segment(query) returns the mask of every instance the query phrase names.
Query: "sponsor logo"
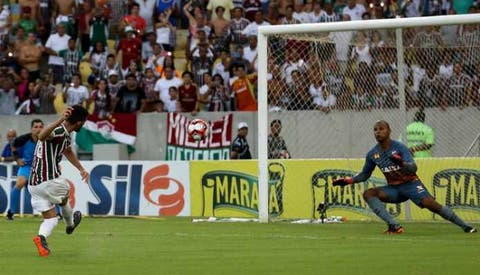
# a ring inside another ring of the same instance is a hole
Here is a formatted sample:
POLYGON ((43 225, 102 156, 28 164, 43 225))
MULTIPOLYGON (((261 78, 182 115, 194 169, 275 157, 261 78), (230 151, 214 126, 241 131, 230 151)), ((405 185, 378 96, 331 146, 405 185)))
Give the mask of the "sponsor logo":
POLYGON ((443 204, 453 208, 460 208, 480 211, 480 170, 466 169, 447 169, 435 173, 433 177, 433 194, 438 201, 443 204))
MULTIPOLYGON (((239 172, 218 170, 209 172, 203 175, 202 180, 202 195, 203 203, 202 216, 215 216, 216 211, 223 210, 228 210, 253 216, 258 216, 258 201, 259 197, 258 184, 258 177, 239 172)), ((269 194, 268 198, 269 212, 271 216, 280 216, 283 212, 283 185, 285 173, 285 167, 280 163, 269 163, 269 194)))

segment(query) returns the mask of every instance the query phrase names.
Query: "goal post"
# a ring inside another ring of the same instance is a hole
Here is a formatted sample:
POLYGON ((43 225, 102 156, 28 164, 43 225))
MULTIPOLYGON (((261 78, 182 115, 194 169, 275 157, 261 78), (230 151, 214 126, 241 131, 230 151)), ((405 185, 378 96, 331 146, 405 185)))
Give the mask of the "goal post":
MULTIPOLYGON (((389 121, 392 127, 392 139, 399 139, 406 144, 406 128, 421 110, 427 116, 426 123, 434 127, 435 139, 432 157, 453 158, 457 167, 477 167, 471 159, 462 159, 467 150, 471 152, 480 130, 480 91, 474 91, 474 85, 480 75, 480 59, 476 58, 480 45, 468 44, 474 35, 467 37, 462 45, 451 39, 447 42, 444 33, 441 46, 427 39, 433 39, 432 31, 439 32, 442 26, 455 26, 466 32, 474 31, 479 32, 480 15, 476 14, 456 15, 308 24, 260 26, 258 34, 258 150, 259 222, 269 222, 271 218, 269 211, 269 159, 268 138, 271 123, 275 118, 282 121, 282 135, 291 149, 292 159, 287 161, 296 162, 296 167, 309 166, 310 160, 325 159, 346 160, 344 165, 352 171, 359 172, 365 155, 374 142, 372 131, 373 122, 381 118, 389 121), (455 69, 457 63, 462 64, 465 81, 460 84, 465 86, 459 95, 455 69), (375 40, 374 35, 382 36, 382 44, 375 40), (448 76, 442 75, 442 65, 446 68, 448 76), (365 54, 365 44, 369 48, 365 54), (443 64, 451 56, 452 60, 443 64), (349 165, 352 159, 357 161, 349 165)), ((459 200, 463 203, 479 204, 473 200, 468 201, 468 189, 463 195, 441 194, 447 200, 459 200)), ((447 169, 448 165, 439 160, 436 164, 418 159, 420 168, 433 164, 447 169)), ((407 203, 406 208, 401 210, 404 219, 416 219, 417 215, 412 216, 407 203)), ((302 201, 298 201, 291 207, 301 208, 302 201)), ((463 41, 459 34, 458 41, 463 41)), ((325 170, 329 164, 325 162, 325 170)))

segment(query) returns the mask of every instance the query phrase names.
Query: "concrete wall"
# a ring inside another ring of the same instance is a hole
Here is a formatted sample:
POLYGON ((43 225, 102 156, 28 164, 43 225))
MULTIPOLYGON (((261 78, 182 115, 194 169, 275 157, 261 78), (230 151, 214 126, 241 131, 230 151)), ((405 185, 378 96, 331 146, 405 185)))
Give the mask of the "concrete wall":
MULTIPOLYGON (((283 126, 282 135, 285 139, 293 158, 363 158, 368 150, 376 143, 373 134, 373 123, 381 118, 390 122, 392 130, 392 138, 398 138, 404 128, 404 124, 413 120, 414 110, 404 114, 396 110, 373 110, 371 111, 345 112, 337 111, 327 114, 315 111, 273 113, 269 114, 269 121, 275 118, 281 119, 283 126)), ((480 132, 480 111, 476 108, 467 108, 462 110, 449 108, 447 112, 436 109, 426 109, 426 121, 435 131, 436 143, 434 147, 434 157, 462 156, 480 132)), ((129 157, 133 160, 161 160, 165 158, 166 136, 166 122, 167 114, 148 113, 138 116, 136 151, 129 157)), ((38 117, 48 123, 54 121, 59 116, 53 115, 43 116, 0 116, 0 120, 2 141, 5 142, 5 133, 8 128, 15 128, 19 134, 29 131, 30 120, 38 117)), ((246 112, 236 112, 233 117, 235 129, 232 133, 236 133, 236 125, 243 120, 250 125, 248 139, 254 159, 257 155, 257 132, 256 113, 246 112)), ((212 120, 220 118, 226 113, 200 113, 197 117, 212 120)), ((470 156, 479 156, 479 141, 470 156)))

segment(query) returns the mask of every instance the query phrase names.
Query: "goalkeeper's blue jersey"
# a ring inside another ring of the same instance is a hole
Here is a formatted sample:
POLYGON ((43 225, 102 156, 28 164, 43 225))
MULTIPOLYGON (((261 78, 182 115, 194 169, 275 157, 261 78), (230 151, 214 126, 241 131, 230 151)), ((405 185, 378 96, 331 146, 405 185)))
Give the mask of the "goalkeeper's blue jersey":
POLYGON ((367 153, 365 163, 361 173, 369 178, 376 165, 382 171, 389 185, 397 185, 415 180, 418 180, 418 176, 414 173, 408 172, 390 159, 393 154, 399 154, 406 163, 414 163, 413 157, 407 147, 403 144, 395 140, 391 140, 390 146, 385 152, 378 143, 367 153))

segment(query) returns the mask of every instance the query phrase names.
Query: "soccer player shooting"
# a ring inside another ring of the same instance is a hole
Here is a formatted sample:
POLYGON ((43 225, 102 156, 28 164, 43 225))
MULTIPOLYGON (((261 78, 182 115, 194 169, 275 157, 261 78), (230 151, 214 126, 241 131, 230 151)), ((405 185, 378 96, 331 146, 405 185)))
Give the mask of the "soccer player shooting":
POLYGON ((38 233, 33 240, 38 250, 40 256, 46 257, 51 253, 46 241, 58 223, 55 208, 55 203, 61 206, 67 234, 72 234, 74 230, 79 224, 82 218, 80 211, 75 211, 72 215, 72 210, 68 203, 70 188, 65 178, 60 177, 61 175, 59 164, 62 159, 62 155, 66 157, 70 163, 79 170, 82 180, 88 182, 89 178, 89 174, 83 167, 72 150, 70 134, 73 131, 79 131, 85 122, 87 117, 88 113, 81 105, 75 105, 64 110, 62 116, 56 121, 52 123, 42 130, 38 135, 38 141, 36 146, 28 188, 31 194, 31 199, 32 207, 37 211, 41 213, 44 219, 40 226, 38 233))
POLYGON ((447 220, 459 226, 467 233, 473 233, 478 231, 475 228, 467 224, 454 213, 450 208, 441 205, 432 197, 416 174, 417 167, 409 150, 405 145, 397 141, 390 139, 391 130, 389 124, 382 120, 375 123, 374 128, 374 135, 378 143, 367 154, 363 170, 358 174, 353 177, 339 178, 333 181, 333 186, 344 186, 366 181, 371 175, 377 165, 385 176, 387 182, 386 186, 371 188, 365 191, 363 195, 365 200, 374 213, 388 224, 388 228, 384 233, 397 234, 403 233, 403 228, 388 212, 385 207, 384 203, 399 203, 404 202, 410 199, 418 206, 422 208, 426 208, 447 220))

